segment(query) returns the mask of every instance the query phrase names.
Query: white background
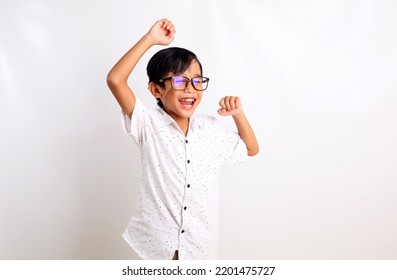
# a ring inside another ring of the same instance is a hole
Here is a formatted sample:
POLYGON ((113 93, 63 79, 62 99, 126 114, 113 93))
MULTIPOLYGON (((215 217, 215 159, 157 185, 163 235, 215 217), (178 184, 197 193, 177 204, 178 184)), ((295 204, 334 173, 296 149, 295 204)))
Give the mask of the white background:
MULTIPOLYGON (((222 174, 220 258, 225 259, 397 259, 397 17, 397 2, 390 0, 280 1, 209 1, 140 1, 0 0, 0 259, 136 259, 135 255, 121 237, 134 208, 140 175, 139 153, 132 140, 122 132, 119 107, 106 85, 106 74, 115 63, 158 19, 168 17, 177 27, 176 38, 172 45, 190 49, 198 55, 211 82, 198 111, 215 116, 219 99, 225 95, 239 95, 260 143, 261 153, 247 163, 225 168, 222 174)), ((143 57, 129 83, 145 104, 156 104, 147 90, 146 63, 160 47, 154 47, 143 57)), ((229 119, 221 119, 232 128, 234 123, 229 119)))

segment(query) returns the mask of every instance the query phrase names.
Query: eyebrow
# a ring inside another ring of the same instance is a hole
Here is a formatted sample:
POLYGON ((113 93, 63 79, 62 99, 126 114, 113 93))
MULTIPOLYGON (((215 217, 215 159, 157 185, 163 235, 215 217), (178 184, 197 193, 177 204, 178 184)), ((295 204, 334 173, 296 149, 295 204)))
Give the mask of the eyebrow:
MULTIPOLYGON (((180 76, 187 77, 183 74, 185 73, 181 73, 172 75, 173 76, 180 76)), ((196 74, 191 77, 193 78, 202 77, 202 75, 200 74, 196 74)))
MULTIPOLYGON (((184 74, 185 70, 184 72, 174 73, 170 72, 172 73, 168 73, 171 74, 173 76, 184 76, 184 74)), ((200 72, 198 75, 197 73, 194 75, 192 75, 193 78, 200 77, 201 77, 204 75, 200 72)))

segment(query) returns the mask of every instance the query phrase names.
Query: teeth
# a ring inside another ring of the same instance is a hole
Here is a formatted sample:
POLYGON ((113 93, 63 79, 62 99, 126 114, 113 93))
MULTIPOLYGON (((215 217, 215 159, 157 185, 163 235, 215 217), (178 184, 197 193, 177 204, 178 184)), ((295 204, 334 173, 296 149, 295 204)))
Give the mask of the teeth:
POLYGON ((193 98, 184 98, 179 100, 182 100, 180 101, 189 102, 193 102, 196 100, 193 98))

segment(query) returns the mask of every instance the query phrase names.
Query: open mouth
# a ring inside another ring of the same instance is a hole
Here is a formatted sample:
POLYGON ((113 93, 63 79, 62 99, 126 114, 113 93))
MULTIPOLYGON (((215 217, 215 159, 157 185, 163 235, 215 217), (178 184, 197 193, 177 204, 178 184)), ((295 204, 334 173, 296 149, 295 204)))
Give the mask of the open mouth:
POLYGON ((190 109, 194 104, 196 100, 196 98, 183 98, 179 99, 180 104, 186 108, 190 109))

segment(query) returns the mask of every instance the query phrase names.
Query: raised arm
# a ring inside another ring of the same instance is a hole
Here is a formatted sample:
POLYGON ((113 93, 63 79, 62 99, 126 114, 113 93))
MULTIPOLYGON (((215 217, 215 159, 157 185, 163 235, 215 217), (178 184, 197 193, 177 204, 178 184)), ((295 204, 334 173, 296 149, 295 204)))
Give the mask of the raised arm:
POLYGON ((222 116, 232 116, 237 127, 238 133, 241 138, 244 142, 247 148, 247 152, 249 156, 255 156, 259 151, 259 146, 256 137, 252 128, 250 124, 243 111, 241 102, 239 97, 235 96, 227 96, 222 98, 219 104, 222 107, 217 112, 222 116))
POLYGON ((130 87, 127 85, 128 78, 143 55, 149 48, 155 45, 169 45, 174 39, 175 28, 172 23, 172 22, 166 19, 163 19, 156 22, 151 28, 148 33, 143 36, 115 65, 107 75, 107 83, 110 89, 123 111, 131 118, 136 99, 134 94, 130 87))

